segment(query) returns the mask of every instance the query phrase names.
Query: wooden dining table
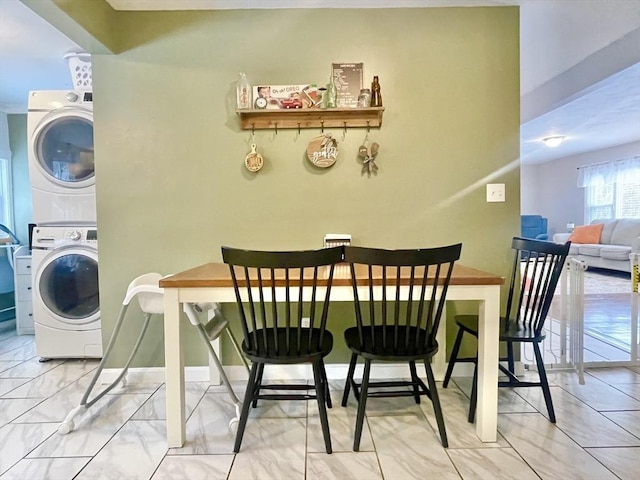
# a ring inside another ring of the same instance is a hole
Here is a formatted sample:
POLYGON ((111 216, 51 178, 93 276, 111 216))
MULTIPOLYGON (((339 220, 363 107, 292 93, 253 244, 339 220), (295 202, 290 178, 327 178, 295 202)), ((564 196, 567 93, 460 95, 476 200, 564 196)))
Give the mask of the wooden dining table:
MULTIPOLYGON (((211 302, 226 303, 235 303, 236 299, 228 265, 221 263, 208 263, 161 279, 159 285, 164 291, 164 322, 167 438, 169 447, 182 447, 186 439, 185 416, 185 386, 183 344, 181 333, 182 304, 211 302)), ((479 328, 478 349, 478 393, 476 423, 476 433, 483 442, 495 442, 497 437, 497 411, 500 290, 505 278, 493 274, 457 264, 455 264, 446 298, 450 301, 478 301, 479 328)), ((333 279, 330 294, 331 301, 353 301, 353 288, 347 265, 340 265, 333 279)), ((365 270, 356 272, 359 285, 369 280, 365 270)), ((400 289, 404 299, 408 297, 409 286, 400 289)), ((444 366, 445 354, 443 348, 438 361, 444 366)), ((444 330, 438 339, 440 345, 445 345, 444 330)), ((434 371, 443 370, 434 365, 434 371)))

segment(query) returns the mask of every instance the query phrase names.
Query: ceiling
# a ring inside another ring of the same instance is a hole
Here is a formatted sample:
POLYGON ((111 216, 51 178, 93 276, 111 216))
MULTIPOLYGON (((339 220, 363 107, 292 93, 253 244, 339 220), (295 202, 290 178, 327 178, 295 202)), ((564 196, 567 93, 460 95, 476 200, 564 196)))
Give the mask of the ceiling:
MULTIPOLYGON (((488 6, 519 5, 521 14, 521 91, 522 95, 521 156, 523 163, 540 163, 572 155, 610 147, 640 140, 640 44, 632 34, 640 32, 640 3, 636 0, 510 0, 479 1, 435 0, 395 0, 393 7, 488 6), (620 43, 624 38, 632 51, 622 63, 623 68, 607 59, 620 53, 613 48, 620 43), (566 139, 558 148, 548 148, 540 139, 552 135, 562 135, 566 139)), ((69 89, 73 86, 64 54, 83 50, 18 0, 0 0, 0 113, 25 113, 29 90, 69 89)), ((107 0, 115 10, 150 10, 259 8, 390 8, 388 0, 107 0)))

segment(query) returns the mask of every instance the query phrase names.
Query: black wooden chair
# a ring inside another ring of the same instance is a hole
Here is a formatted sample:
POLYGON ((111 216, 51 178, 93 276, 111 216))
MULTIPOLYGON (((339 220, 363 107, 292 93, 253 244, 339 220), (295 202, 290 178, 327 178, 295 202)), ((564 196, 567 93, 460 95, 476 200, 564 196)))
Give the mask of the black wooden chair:
MULTIPOLYGON (((505 315, 500 320, 500 342, 505 342, 507 355, 500 358, 501 363, 507 361, 507 366, 497 365, 501 371, 508 379, 497 383, 499 387, 541 387, 550 419, 553 424, 556 420, 546 373, 539 345, 545 338, 544 325, 555 290, 570 247, 570 241, 563 245, 549 242, 515 237, 512 242, 514 254, 505 315), (520 381, 515 374, 514 344, 529 343, 533 346, 539 377, 539 382, 520 381)), ((459 315, 454 318, 459 329, 446 372, 443 387, 447 388, 456 362, 471 362, 475 363, 468 421, 474 423, 477 400, 477 355, 472 358, 457 358, 465 332, 478 338, 478 318, 474 315, 459 315)))
POLYGON ((353 286, 356 326, 347 329, 344 334, 347 345, 352 353, 341 406, 346 406, 351 387, 358 402, 354 444, 354 452, 359 450, 367 397, 387 397, 408 396, 415 397, 416 403, 420 403, 420 396, 424 395, 432 400, 442 445, 448 447, 445 425, 430 361, 438 350, 436 335, 443 311, 447 291, 455 261, 459 260, 462 244, 436 248, 408 250, 389 250, 354 247, 345 247, 345 259, 350 265, 353 286), (388 362, 408 362, 411 380, 376 382, 370 381, 371 364, 375 361, 388 362), (364 374, 360 384, 353 379, 358 356, 364 359, 364 374), (428 386, 417 376, 415 361, 424 361, 428 386), (365 270, 367 280, 358 280, 358 272, 365 270))
POLYGON ((256 406, 258 400, 317 400, 327 454, 332 452, 328 420, 325 405, 331 407, 331 403, 323 358, 332 350, 333 336, 326 328, 330 292, 335 264, 342 261, 343 247, 330 248, 312 251, 270 252, 241 250, 222 246, 223 261, 229 265, 240 315, 244 337, 242 348, 244 354, 253 362, 251 368, 237 431, 234 452, 239 452, 251 405, 256 406), (313 371, 314 387, 307 384, 263 384, 263 373, 265 364, 298 364, 311 363, 313 371), (289 393, 264 393, 281 390, 289 393), (315 390, 313 395, 308 390, 315 390))

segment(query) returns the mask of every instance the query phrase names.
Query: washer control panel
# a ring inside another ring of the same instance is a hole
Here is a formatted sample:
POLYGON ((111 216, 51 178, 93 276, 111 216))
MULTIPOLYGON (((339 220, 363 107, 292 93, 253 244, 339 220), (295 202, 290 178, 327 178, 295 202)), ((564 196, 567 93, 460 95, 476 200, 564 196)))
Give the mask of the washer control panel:
POLYGON ((84 226, 35 226, 33 233, 33 248, 43 248, 45 249, 56 248, 67 245, 84 244, 89 244, 97 248, 97 228, 84 226))

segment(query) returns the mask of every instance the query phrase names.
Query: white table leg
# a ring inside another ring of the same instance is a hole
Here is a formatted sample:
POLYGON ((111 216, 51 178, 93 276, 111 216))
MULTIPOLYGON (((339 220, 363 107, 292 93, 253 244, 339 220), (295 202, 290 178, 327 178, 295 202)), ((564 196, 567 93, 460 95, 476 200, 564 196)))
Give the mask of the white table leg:
POLYGON ((487 294, 484 300, 480 302, 479 309, 478 367, 478 387, 476 425, 476 433, 483 442, 495 442, 497 438, 497 405, 498 389, 497 384, 498 380, 499 336, 500 286, 487 287, 487 294))
POLYGON ((165 355, 166 401, 166 414, 168 447, 182 447, 185 441, 185 395, 184 372, 184 360, 181 347, 180 308, 178 290, 164 288, 164 321, 165 355))

